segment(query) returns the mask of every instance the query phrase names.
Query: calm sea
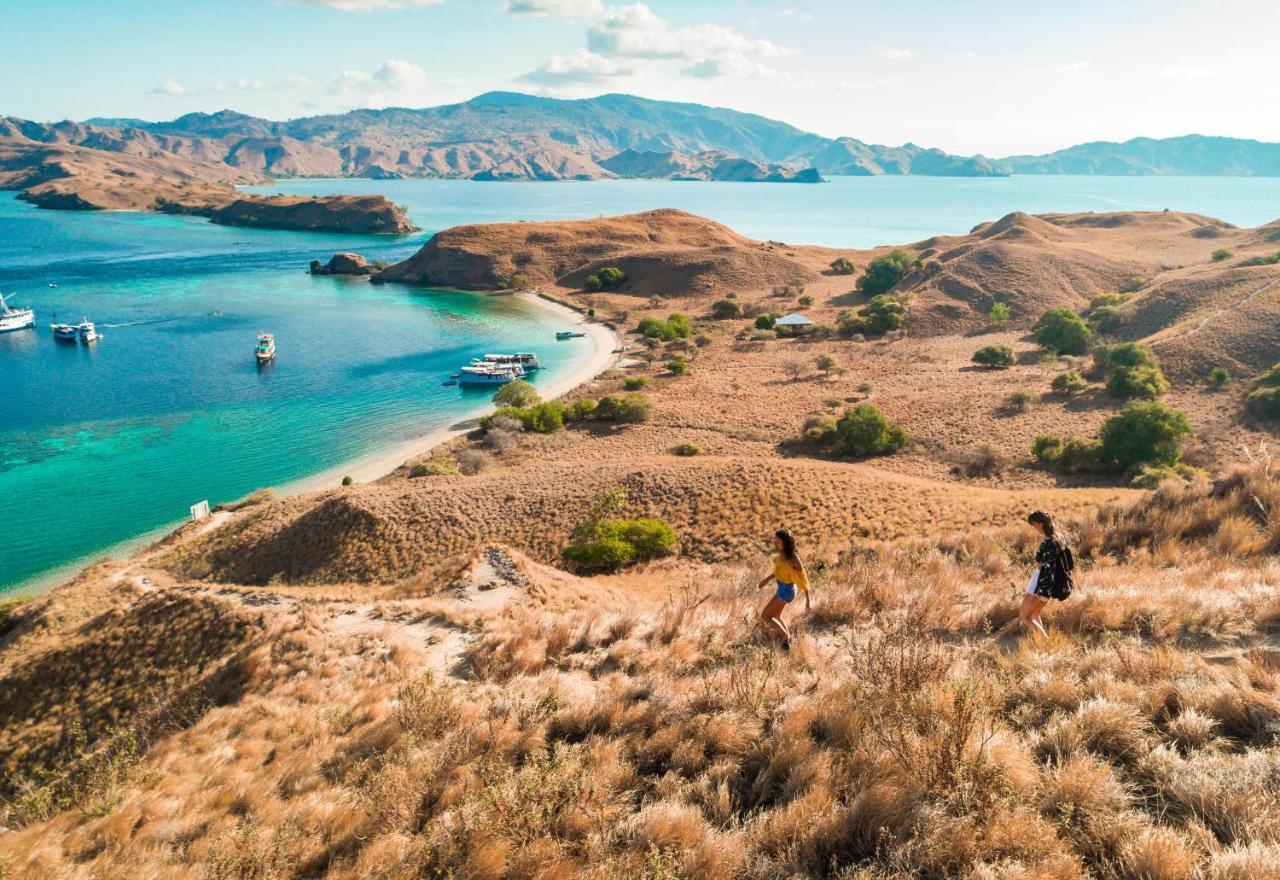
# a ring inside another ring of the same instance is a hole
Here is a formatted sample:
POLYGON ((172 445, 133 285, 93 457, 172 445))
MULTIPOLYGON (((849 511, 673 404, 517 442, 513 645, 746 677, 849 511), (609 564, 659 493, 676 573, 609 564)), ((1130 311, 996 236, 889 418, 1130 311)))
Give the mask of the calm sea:
POLYGON ((446 426, 484 404, 485 394, 441 385, 448 373, 469 358, 490 350, 535 349, 549 364, 540 381, 562 375, 590 351, 587 342, 554 343, 555 320, 512 300, 309 277, 306 263, 349 248, 375 259, 396 260, 413 253, 433 230, 460 223, 590 217, 666 206, 713 217, 749 235, 792 242, 864 247, 960 232, 1016 209, 1031 212, 1170 208, 1205 213, 1245 226, 1280 218, 1280 179, 1019 177, 990 180, 844 177, 818 186, 637 181, 541 183, 483 183, 452 181, 294 181, 263 187, 260 191, 316 194, 380 192, 405 205, 424 233, 396 239, 222 228, 198 219, 122 213, 99 214, 41 211, 0 192, 0 290, 37 310, 37 329, 0 337, 0 590, 37 583, 114 545, 176 523, 196 501, 221 502, 328 469, 446 426), (105 336, 94 348, 55 344, 47 328, 54 317, 72 323, 89 316, 105 336), (266 330, 278 335, 278 361, 259 371, 251 355, 257 332, 266 330))

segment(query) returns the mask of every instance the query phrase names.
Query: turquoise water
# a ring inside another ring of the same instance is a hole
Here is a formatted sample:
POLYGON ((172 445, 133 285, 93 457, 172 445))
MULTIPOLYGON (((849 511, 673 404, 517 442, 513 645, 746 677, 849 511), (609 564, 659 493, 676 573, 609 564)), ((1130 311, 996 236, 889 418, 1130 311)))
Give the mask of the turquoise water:
POLYGON ((198 500, 227 501, 266 485, 280 485, 431 432, 483 406, 487 394, 440 385, 447 372, 486 349, 533 349, 545 356, 544 384, 569 370, 591 350, 587 341, 553 342, 556 320, 511 299, 313 278, 303 271, 309 260, 347 249, 391 261, 410 255, 433 230, 460 223, 590 217, 664 207, 683 208, 723 222, 751 236, 803 243, 861 247, 960 232, 1014 210, 1034 212, 1172 208, 1209 214, 1242 226, 1280 218, 1280 179, 1045 177, 977 179, 907 177, 841 178, 817 186, 645 181, 486 183, 455 181, 292 181, 259 188, 263 191, 318 194, 379 192, 407 206, 423 234, 394 238, 229 229, 191 217, 39 211, 0 192, 0 289, 37 310, 38 330, 0 336, 0 591, 40 579, 57 567, 175 522, 198 500), (90 316, 106 337, 94 348, 57 345, 46 328, 55 314, 69 323, 90 316), (278 334, 277 363, 259 372, 250 352, 262 329, 278 334))
POLYGON ((554 341, 557 319, 514 299, 311 277, 304 270, 310 259, 351 247, 378 259, 411 255, 422 239, 377 239, 225 229, 200 220, 135 214, 77 214, 37 211, 0 193, 0 289, 37 310, 37 329, 0 336, 0 588, 21 585, 60 565, 180 520, 195 501, 230 501, 262 486, 283 484, 432 432, 485 405, 487 392, 442 385, 448 374, 471 357, 495 350, 538 350, 547 366, 534 380, 542 385, 562 376, 592 351, 588 340, 554 341), (92 347, 56 343, 47 329, 54 313, 67 322, 91 316, 105 337, 92 347), (278 359, 260 371, 252 355, 258 331, 277 334, 278 359))

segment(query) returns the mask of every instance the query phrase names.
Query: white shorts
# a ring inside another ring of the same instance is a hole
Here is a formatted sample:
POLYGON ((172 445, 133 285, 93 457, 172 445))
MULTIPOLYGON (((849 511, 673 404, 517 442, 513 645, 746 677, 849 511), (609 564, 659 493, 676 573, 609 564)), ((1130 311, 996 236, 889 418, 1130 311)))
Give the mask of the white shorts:
POLYGON ((1035 595, 1036 587, 1038 583, 1038 578, 1040 573, 1039 568, 1033 571, 1025 592, 1029 595, 1035 595))

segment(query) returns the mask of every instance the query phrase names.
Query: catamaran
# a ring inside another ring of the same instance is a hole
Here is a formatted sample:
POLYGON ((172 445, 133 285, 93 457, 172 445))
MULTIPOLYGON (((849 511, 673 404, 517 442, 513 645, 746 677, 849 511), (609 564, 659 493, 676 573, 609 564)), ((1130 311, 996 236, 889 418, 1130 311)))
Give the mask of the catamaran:
POLYGON ((10 332, 34 327, 34 310, 25 308, 15 309, 9 306, 2 294, 0 294, 0 332, 10 332))
POLYGON ((274 359, 276 352, 275 339, 273 334, 269 333, 259 333, 255 356, 258 364, 264 364, 274 359))
POLYGON ((502 367, 517 366, 521 368, 526 375, 541 369, 541 365, 535 353, 516 353, 514 354, 486 354, 480 359, 473 359, 472 365, 490 364, 502 367))
POLYGON ((479 385, 483 386, 502 385, 521 378, 526 375, 524 371, 518 364, 508 365, 493 364, 482 361, 478 361, 469 366, 465 366, 460 369, 457 381, 459 385, 479 385))
POLYGON ((81 343, 88 344, 95 342, 103 337, 96 330, 95 324, 87 320, 83 320, 77 329, 78 338, 81 343))

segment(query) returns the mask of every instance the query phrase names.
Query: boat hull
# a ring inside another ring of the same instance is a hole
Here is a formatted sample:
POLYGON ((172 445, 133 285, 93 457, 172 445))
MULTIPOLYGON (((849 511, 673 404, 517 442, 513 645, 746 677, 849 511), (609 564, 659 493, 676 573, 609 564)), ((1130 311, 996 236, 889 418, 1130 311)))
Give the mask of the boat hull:
POLYGON ((27 329, 34 327, 34 312, 20 312, 10 315, 0 316, 0 333, 17 331, 27 329))

